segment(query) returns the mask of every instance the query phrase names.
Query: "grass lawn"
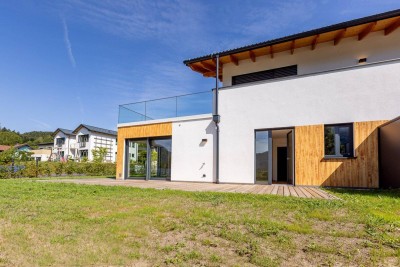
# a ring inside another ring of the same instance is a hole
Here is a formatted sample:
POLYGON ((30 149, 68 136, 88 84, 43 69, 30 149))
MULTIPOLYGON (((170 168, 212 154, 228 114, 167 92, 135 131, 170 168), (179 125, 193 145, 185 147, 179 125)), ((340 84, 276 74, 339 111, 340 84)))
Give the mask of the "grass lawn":
POLYGON ((166 190, 140 189, 128 187, 83 185, 40 182, 26 179, 0 180, 0 265, 14 266, 51 265, 121 265, 154 266, 174 265, 183 266, 329 266, 333 265, 340 266, 396 266, 400 265, 400 191, 362 191, 332 190, 342 201, 303 199, 270 195, 257 195, 201 192, 197 193, 166 190))

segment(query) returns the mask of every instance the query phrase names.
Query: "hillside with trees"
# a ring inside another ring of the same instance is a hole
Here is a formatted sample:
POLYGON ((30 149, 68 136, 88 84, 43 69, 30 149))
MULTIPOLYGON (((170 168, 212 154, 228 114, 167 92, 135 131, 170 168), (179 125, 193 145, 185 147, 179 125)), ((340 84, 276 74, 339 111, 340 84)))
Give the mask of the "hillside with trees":
POLYGON ((8 129, 4 127, 0 130, 0 145, 8 145, 12 146, 16 144, 21 144, 25 143, 33 147, 38 147, 36 146, 40 143, 51 142, 53 141, 53 133, 51 132, 38 131, 34 131, 23 133, 22 134, 16 131, 8 129))

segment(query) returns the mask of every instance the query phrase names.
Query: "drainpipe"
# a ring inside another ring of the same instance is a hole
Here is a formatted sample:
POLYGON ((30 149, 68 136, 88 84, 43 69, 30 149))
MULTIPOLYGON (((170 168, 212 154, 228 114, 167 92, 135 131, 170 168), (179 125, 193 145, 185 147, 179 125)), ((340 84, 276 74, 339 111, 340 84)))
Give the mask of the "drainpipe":
POLYGON ((216 73, 215 84, 216 82, 215 91, 215 98, 213 120, 215 124, 216 134, 216 150, 215 154, 216 160, 215 162, 216 166, 216 183, 219 184, 219 133, 220 129, 219 128, 220 116, 218 112, 218 107, 219 87, 219 80, 218 82, 219 76, 219 54, 215 54, 216 64, 216 73))

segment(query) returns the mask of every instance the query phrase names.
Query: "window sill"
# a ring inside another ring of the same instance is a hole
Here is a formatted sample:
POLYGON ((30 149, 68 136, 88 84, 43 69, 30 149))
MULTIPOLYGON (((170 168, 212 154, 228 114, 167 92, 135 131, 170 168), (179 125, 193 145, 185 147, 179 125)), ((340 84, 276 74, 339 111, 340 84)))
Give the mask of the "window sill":
POLYGON ((353 159, 357 159, 357 157, 356 156, 344 157, 337 156, 336 158, 336 156, 328 157, 324 156, 323 160, 340 160, 353 159))

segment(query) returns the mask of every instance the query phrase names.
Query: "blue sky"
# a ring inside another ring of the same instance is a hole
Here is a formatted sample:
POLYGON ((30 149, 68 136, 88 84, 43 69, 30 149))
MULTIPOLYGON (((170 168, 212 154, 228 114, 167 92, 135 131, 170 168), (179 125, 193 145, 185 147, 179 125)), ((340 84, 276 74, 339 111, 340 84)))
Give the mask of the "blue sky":
POLYGON ((200 1, 180 0, 156 1, 141 0, 135 1, 122 0, 84 1, 73 0, 57 1, 0 1, 0 125, 23 132, 34 130, 52 131, 59 127, 74 129, 80 122, 116 130, 119 104, 208 90, 214 86, 214 79, 206 78, 184 66, 183 60, 215 52, 275 38, 352 19, 400 8, 399 0, 320 0, 297 0, 279 1, 237 0, 200 1))

